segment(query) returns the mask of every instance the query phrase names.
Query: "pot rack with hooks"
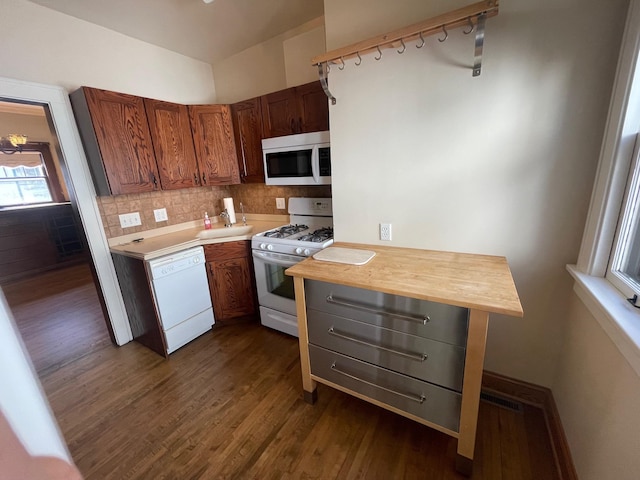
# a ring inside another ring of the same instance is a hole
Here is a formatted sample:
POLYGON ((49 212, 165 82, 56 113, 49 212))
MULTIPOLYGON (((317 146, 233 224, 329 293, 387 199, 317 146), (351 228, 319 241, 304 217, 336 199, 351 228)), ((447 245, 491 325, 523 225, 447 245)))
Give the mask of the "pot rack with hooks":
POLYGON ((318 72, 323 89, 332 104, 336 104, 336 99, 328 89, 328 75, 332 65, 343 71, 345 67, 345 60, 356 59, 355 65, 359 66, 362 62, 362 55, 376 52, 375 60, 380 60, 383 54, 382 50, 394 48, 400 54, 404 53, 407 48, 406 44, 412 41, 417 41, 416 48, 422 48, 425 44, 425 37, 432 35, 440 34, 439 42, 443 42, 449 37, 449 31, 455 28, 464 27, 463 33, 468 35, 475 31, 474 63, 472 73, 474 77, 480 75, 481 71, 485 24, 486 18, 496 16, 499 9, 499 0, 485 0, 422 21, 412 25, 344 47, 317 56, 312 59, 312 64, 318 67, 318 72))

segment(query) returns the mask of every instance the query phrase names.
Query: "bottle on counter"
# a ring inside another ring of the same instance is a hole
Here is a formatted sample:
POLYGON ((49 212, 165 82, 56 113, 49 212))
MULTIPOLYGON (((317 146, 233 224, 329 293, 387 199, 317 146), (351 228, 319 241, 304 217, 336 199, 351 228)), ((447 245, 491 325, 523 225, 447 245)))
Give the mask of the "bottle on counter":
POLYGON ((211 221, 209 217, 207 212, 205 212, 204 217, 204 228, 207 229, 207 230, 212 228, 211 221))

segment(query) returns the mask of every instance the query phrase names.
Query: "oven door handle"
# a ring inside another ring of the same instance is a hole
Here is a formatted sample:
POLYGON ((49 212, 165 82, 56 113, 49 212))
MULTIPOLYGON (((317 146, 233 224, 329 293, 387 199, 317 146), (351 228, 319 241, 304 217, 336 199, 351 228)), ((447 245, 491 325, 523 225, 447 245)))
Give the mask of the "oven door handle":
POLYGON ((263 262, 280 266, 287 267, 285 268, 291 267, 303 260, 303 257, 298 261, 293 261, 281 259, 271 254, 267 253, 253 251, 252 254, 254 258, 263 262))

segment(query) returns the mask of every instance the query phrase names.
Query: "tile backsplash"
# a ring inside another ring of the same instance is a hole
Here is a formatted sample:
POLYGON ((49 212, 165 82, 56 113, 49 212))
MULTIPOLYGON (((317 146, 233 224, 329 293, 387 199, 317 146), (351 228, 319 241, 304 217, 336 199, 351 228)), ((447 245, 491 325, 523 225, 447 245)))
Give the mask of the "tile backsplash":
POLYGON ((331 185, 315 186, 268 186, 264 184, 243 184, 239 185, 233 185, 229 187, 236 211, 239 212, 239 203, 242 202, 246 213, 287 215, 289 211, 276 208, 276 198, 285 198, 287 208, 289 197, 306 197, 331 198, 331 185))
POLYGON ((275 198, 279 197, 287 199, 291 197, 331 197, 331 186, 267 186, 263 184, 249 184, 214 187, 199 187, 186 189, 123 195, 98 197, 97 201, 107 239, 127 234, 202 219, 205 211, 213 218, 220 214, 223 208, 223 197, 233 197, 237 215, 240 211, 240 202, 242 202, 246 213, 263 214, 287 214, 287 210, 276 209, 275 198), (142 225, 123 229, 120 225, 119 214, 139 212, 142 225), (168 220, 156 223, 153 210, 166 207, 168 220))

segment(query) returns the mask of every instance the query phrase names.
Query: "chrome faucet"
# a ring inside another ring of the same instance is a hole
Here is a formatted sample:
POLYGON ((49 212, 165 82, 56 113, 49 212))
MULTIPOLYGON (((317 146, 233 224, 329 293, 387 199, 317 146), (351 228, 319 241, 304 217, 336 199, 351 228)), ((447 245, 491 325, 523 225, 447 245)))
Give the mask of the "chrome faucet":
POLYGON ((247 226, 246 220, 246 216, 245 216, 242 202, 240 202, 240 207, 242 215, 242 219, 243 225, 247 226))
POLYGON ((220 215, 223 218, 225 222, 225 227, 231 227, 232 225, 229 214, 226 208, 220 215))

